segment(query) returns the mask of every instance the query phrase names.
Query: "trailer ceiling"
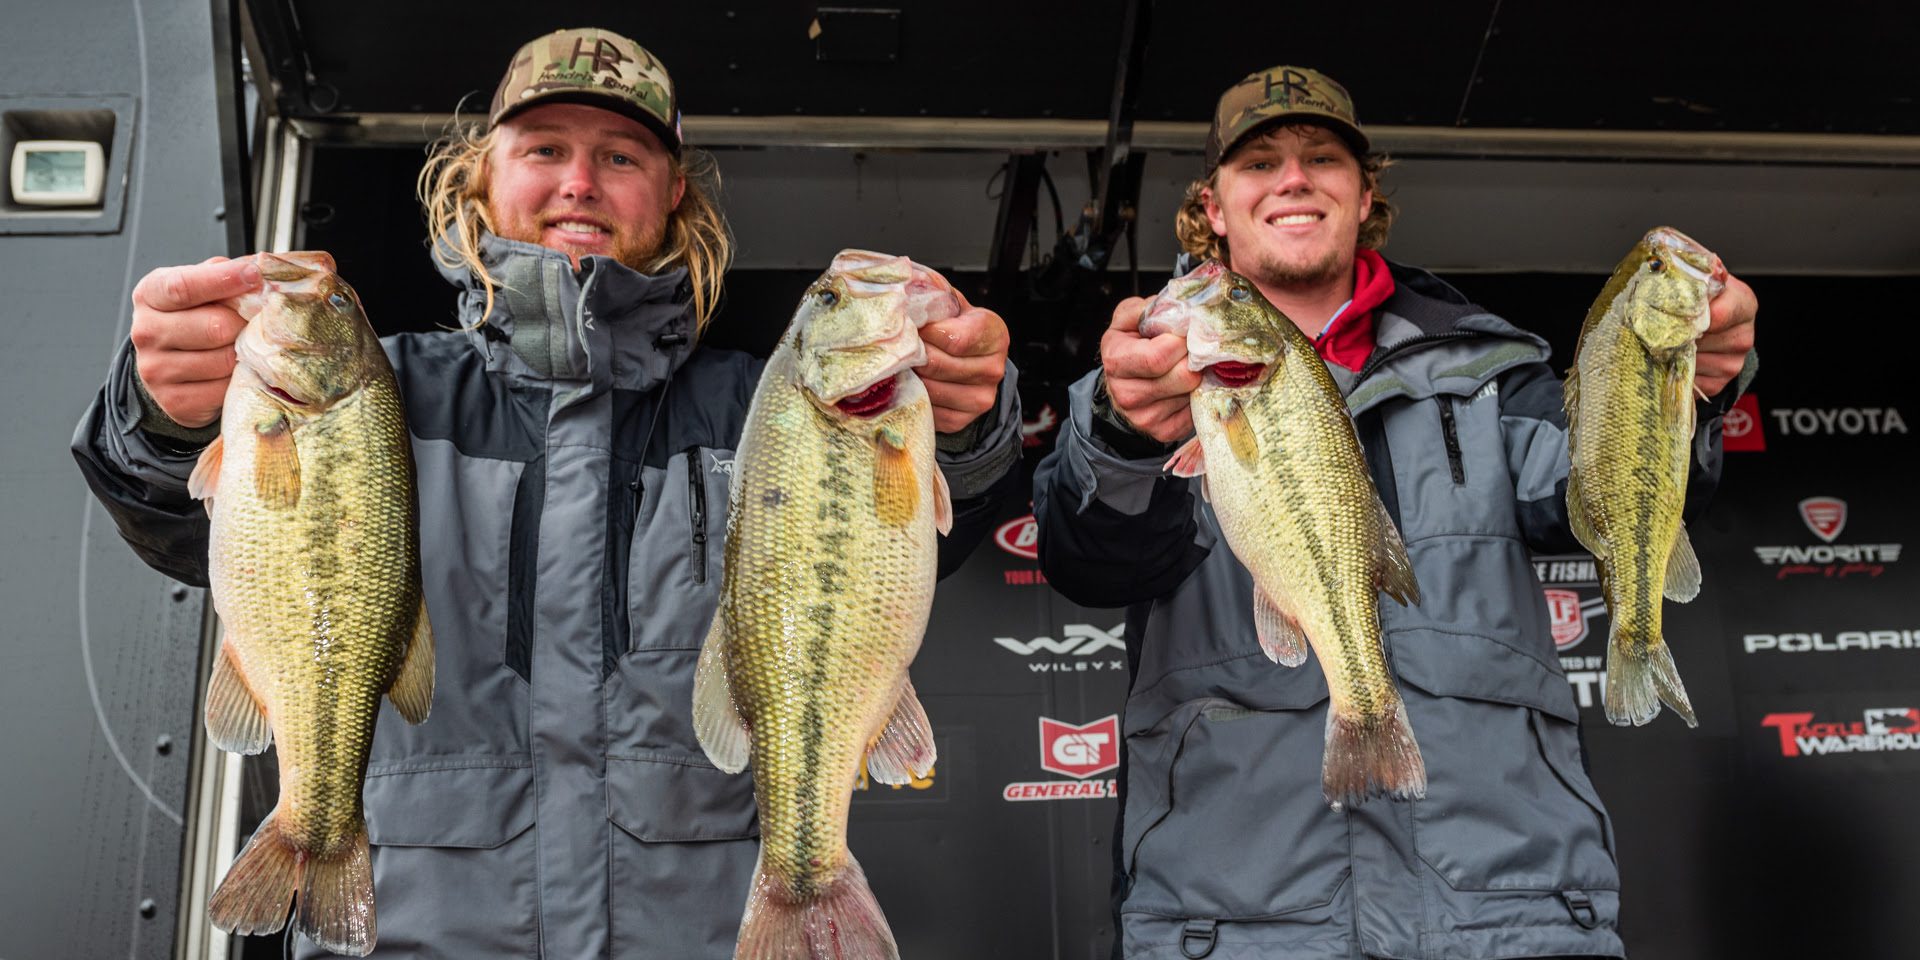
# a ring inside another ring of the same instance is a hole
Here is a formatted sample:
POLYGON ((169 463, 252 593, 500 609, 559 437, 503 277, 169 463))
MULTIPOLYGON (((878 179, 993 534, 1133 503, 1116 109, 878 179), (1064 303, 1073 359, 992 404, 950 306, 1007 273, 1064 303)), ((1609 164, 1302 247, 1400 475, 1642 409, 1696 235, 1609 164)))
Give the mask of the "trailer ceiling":
MULTIPOLYGON (((1350 87, 1364 123, 1381 126, 1755 133, 1920 134, 1911 41, 1920 34, 1920 4, 1849 1, 1791 8, 1791 18, 1760 14, 1760 6, 1727 2, 1586 4, 1380 0, 1365 4, 1293 5, 1164 0, 1153 5, 1136 117, 1144 121, 1205 121, 1220 90, 1254 69, 1283 62, 1318 67, 1350 87)), ((246 0, 286 116, 303 117, 374 113, 446 113, 466 99, 467 112, 483 112, 501 70, 518 44, 555 28, 596 24, 635 37, 669 64, 689 116, 835 116, 1106 120, 1109 111, 1125 0, 1061 3, 1009 0, 865 6, 733 2, 600 4, 357 0, 246 0)))

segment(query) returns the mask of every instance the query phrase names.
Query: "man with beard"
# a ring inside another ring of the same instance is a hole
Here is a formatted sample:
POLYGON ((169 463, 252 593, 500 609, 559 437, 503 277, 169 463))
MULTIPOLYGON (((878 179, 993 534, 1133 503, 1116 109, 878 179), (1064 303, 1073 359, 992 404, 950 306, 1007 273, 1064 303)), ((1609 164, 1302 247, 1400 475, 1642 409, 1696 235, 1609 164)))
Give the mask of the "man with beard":
MULTIPOLYGON (((531 41, 512 57, 481 136, 453 135, 429 159, 418 183, 442 274, 459 289, 460 330, 385 339, 404 398, 418 476, 423 587, 436 638, 436 696, 426 724, 379 723, 364 793, 377 897, 377 957, 690 958, 731 956, 757 850, 752 778, 714 770, 694 738, 691 714, 694 663, 717 601, 734 451, 762 361, 698 344, 717 302, 732 245, 701 156, 682 145, 676 92, 665 66, 632 40, 602 29, 568 29, 531 41)), ((221 302, 260 287, 251 261, 213 261, 152 271, 135 288, 132 336, 74 440, 83 473, 132 546, 152 566, 189 584, 206 584, 207 518, 185 485, 200 450, 214 437, 242 320, 221 302)), ((940 463, 955 503, 955 534, 941 543, 943 569, 951 569, 984 532, 1020 456, 1019 413, 1001 317, 974 307, 921 329, 929 360, 918 370, 934 406, 940 463)))
MULTIPOLYGON (((1079 604, 1128 607, 1126 634, 1134 664, 1126 712, 1122 815, 1116 846, 1117 956, 1358 957, 1622 956, 1611 825, 1582 765, 1576 708, 1558 662, 1529 552, 1577 552, 1564 509, 1568 459, 1561 384, 1549 366, 1546 342, 1487 312, 1429 273, 1381 257, 1394 210, 1376 191, 1385 159, 1371 152, 1345 89, 1312 69, 1278 67, 1251 75, 1221 96, 1206 148, 1206 174, 1190 186, 1177 226, 1187 255, 1217 259, 1249 279, 1312 340, 1350 406, 1373 479, 1406 544, 1422 589, 1418 607, 1381 604, 1382 636, 1428 771, 1425 798, 1330 809, 1321 786, 1328 689, 1319 669, 1277 667, 1256 645, 1251 578, 1225 545, 1195 482, 1164 475, 1162 464, 1193 428, 1188 399, 1203 375, 1188 369, 1184 338, 1139 336, 1143 299, 1122 301, 1102 342, 1102 367, 1073 387, 1070 420, 1034 479, 1041 562, 1049 582, 1079 604)), ((1729 276, 1698 349, 1699 425, 1691 502, 1700 503, 1718 480, 1720 416, 1745 386, 1757 304, 1748 286, 1729 276)))

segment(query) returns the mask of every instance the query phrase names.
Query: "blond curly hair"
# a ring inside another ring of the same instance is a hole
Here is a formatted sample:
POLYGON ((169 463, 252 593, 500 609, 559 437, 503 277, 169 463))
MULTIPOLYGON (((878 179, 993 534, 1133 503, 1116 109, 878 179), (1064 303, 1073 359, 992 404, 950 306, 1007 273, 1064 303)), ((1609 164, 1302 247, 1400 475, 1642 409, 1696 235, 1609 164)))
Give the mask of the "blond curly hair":
MULTIPOLYGON (((1213 259, 1228 263, 1229 250, 1226 238, 1215 233, 1206 215, 1204 193, 1216 189, 1219 172, 1217 168, 1207 176, 1193 180, 1189 185, 1176 216, 1175 232, 1181 248, 1198 261, 1213 259)), ((1373 193, 1371 210, 1359 227, 1358 246, 1378 251, 1385 246, 1398 208, 1379 192, 1380 175, 1395 162, 1383 154, 1370 152, 1359 157, 1362 189, 1373 193)), ((1282 125, 1279 129, 1304 125, 1282 125)))
MULTIPOLYGON (((449 268, 466 268, 480 279, 487 294, 484 316, 491 313, 497 282, 478 255, 481 233, 495 231, 488 207, 488 157, 497 137, 497 129, 480 134, 477 125, 464 125, 432 144, 415 186, 427 220, 436 261, 449 268)), ((672 174, 685 177, 686 188, 678 206, 668 216, 661 248, 642 270, 653 274, 678 266, 686 268, 691 286, 696 336, 705 329, 720 301, 724 276, 733 259, 733 238, 723 212, 715 201, 721 187, 718 167, 710 153, 688 148, 672 159, 672 174)))

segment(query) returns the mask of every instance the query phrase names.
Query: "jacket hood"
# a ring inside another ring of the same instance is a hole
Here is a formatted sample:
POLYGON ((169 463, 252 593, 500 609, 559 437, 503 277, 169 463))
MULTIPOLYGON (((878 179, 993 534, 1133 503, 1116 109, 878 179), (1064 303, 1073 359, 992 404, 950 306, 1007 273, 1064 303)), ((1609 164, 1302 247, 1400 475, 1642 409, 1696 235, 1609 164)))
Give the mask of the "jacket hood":
POLYGON ((450 267, 436 256, 439 273, 460 290, 459 319, 477 349, 488 355, 490 367, 528 379, 583 382, 586 395, 612 388, 646 390, 666 380, 693 350, 695 329, 690 286, 684 267, 655 274, 644 274, 613 259, 596 255, 584 257, 577 272, 566 254, 534 244, 482 234, 480 256, 497 283, 491 314, 486 314, 486 290, 479 278, 463 266, 450 267))

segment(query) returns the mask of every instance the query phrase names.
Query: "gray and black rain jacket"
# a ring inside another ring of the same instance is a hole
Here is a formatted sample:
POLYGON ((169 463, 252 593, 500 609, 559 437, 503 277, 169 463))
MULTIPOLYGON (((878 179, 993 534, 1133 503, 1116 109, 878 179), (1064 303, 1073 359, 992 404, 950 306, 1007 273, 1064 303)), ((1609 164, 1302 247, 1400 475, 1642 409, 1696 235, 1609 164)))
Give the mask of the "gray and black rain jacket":
MULTIPOLYGON (((1124 716, 1123 789, 1115 894, 1122 954, 1127 958, 1477 958, 1623 954, 1616 928, 1619 883, 1611 822, 1583 767, 1575 703, 1557 658, 1530 552, 1578 552, 1563 506, 1568 463, 1561 382, 1549 368, 1547 343, 1487 312, 1426 272, 1392 264, 1397 291, 1375 314, 1377 347, 1360 373, 1330 366, 1348 401, 1376 485, 1407 546, 1423 599, 1411 609, 1381 598, 1382 635, 1430 778, 1424 801, 1376 799, 1336 812, 1322 798, 1321 772, 1328 693, 1318 662, 1291 669, 1270 662, 1256 644, 1250 576, 1224 544, 1214 517, 1194 483, 1162 473, 1164 456, 1124 459, 1092 427, 1095 373, 1073 386, 1070 421, 1036 474, 1034 497, 1041 563, 1049 583, 1079 604, 1128 607, 1126 634, 1134 667, 1124 716)), ((1702 408, 1691 494, 1699 501, 1718 482, 1719 410, 1702 408)))
MULTIPOLYGON (((396 335, 385 340, 405 401, 418 471, 424 588, 436 639, 436 698, 428 721, 412 727, 383 705, 364 792, 378 900, 378 956, 417 958, 730 958, 758 848, 752 777, 718 772, 699 748, 691 726, 692 672, 717 599, 735 446, 763 363, 743 353, 697 348, 684 270, 648 277, 602 257, 586 257, 578 273, 559 252, 489 237, 483 249, 491 272, 506 285, 482 325, 483 290, 465 271, 444 271, 459 288, 463 332, 396 335)), ((73 446, 86 478, 132 547, 153 567, 191 585, 206 584, 207 519, 184 485, 199 451, 139 428, 143 412, 129 346, 80 426, 73 446)), ((990 524, 998 497, 1016 485, 1020 418, 1011 368, 994 411, 961 435, 974 441, 938 457, 955 499, 955 534, 942 543, 942 571, 953 569, 990 524)))

